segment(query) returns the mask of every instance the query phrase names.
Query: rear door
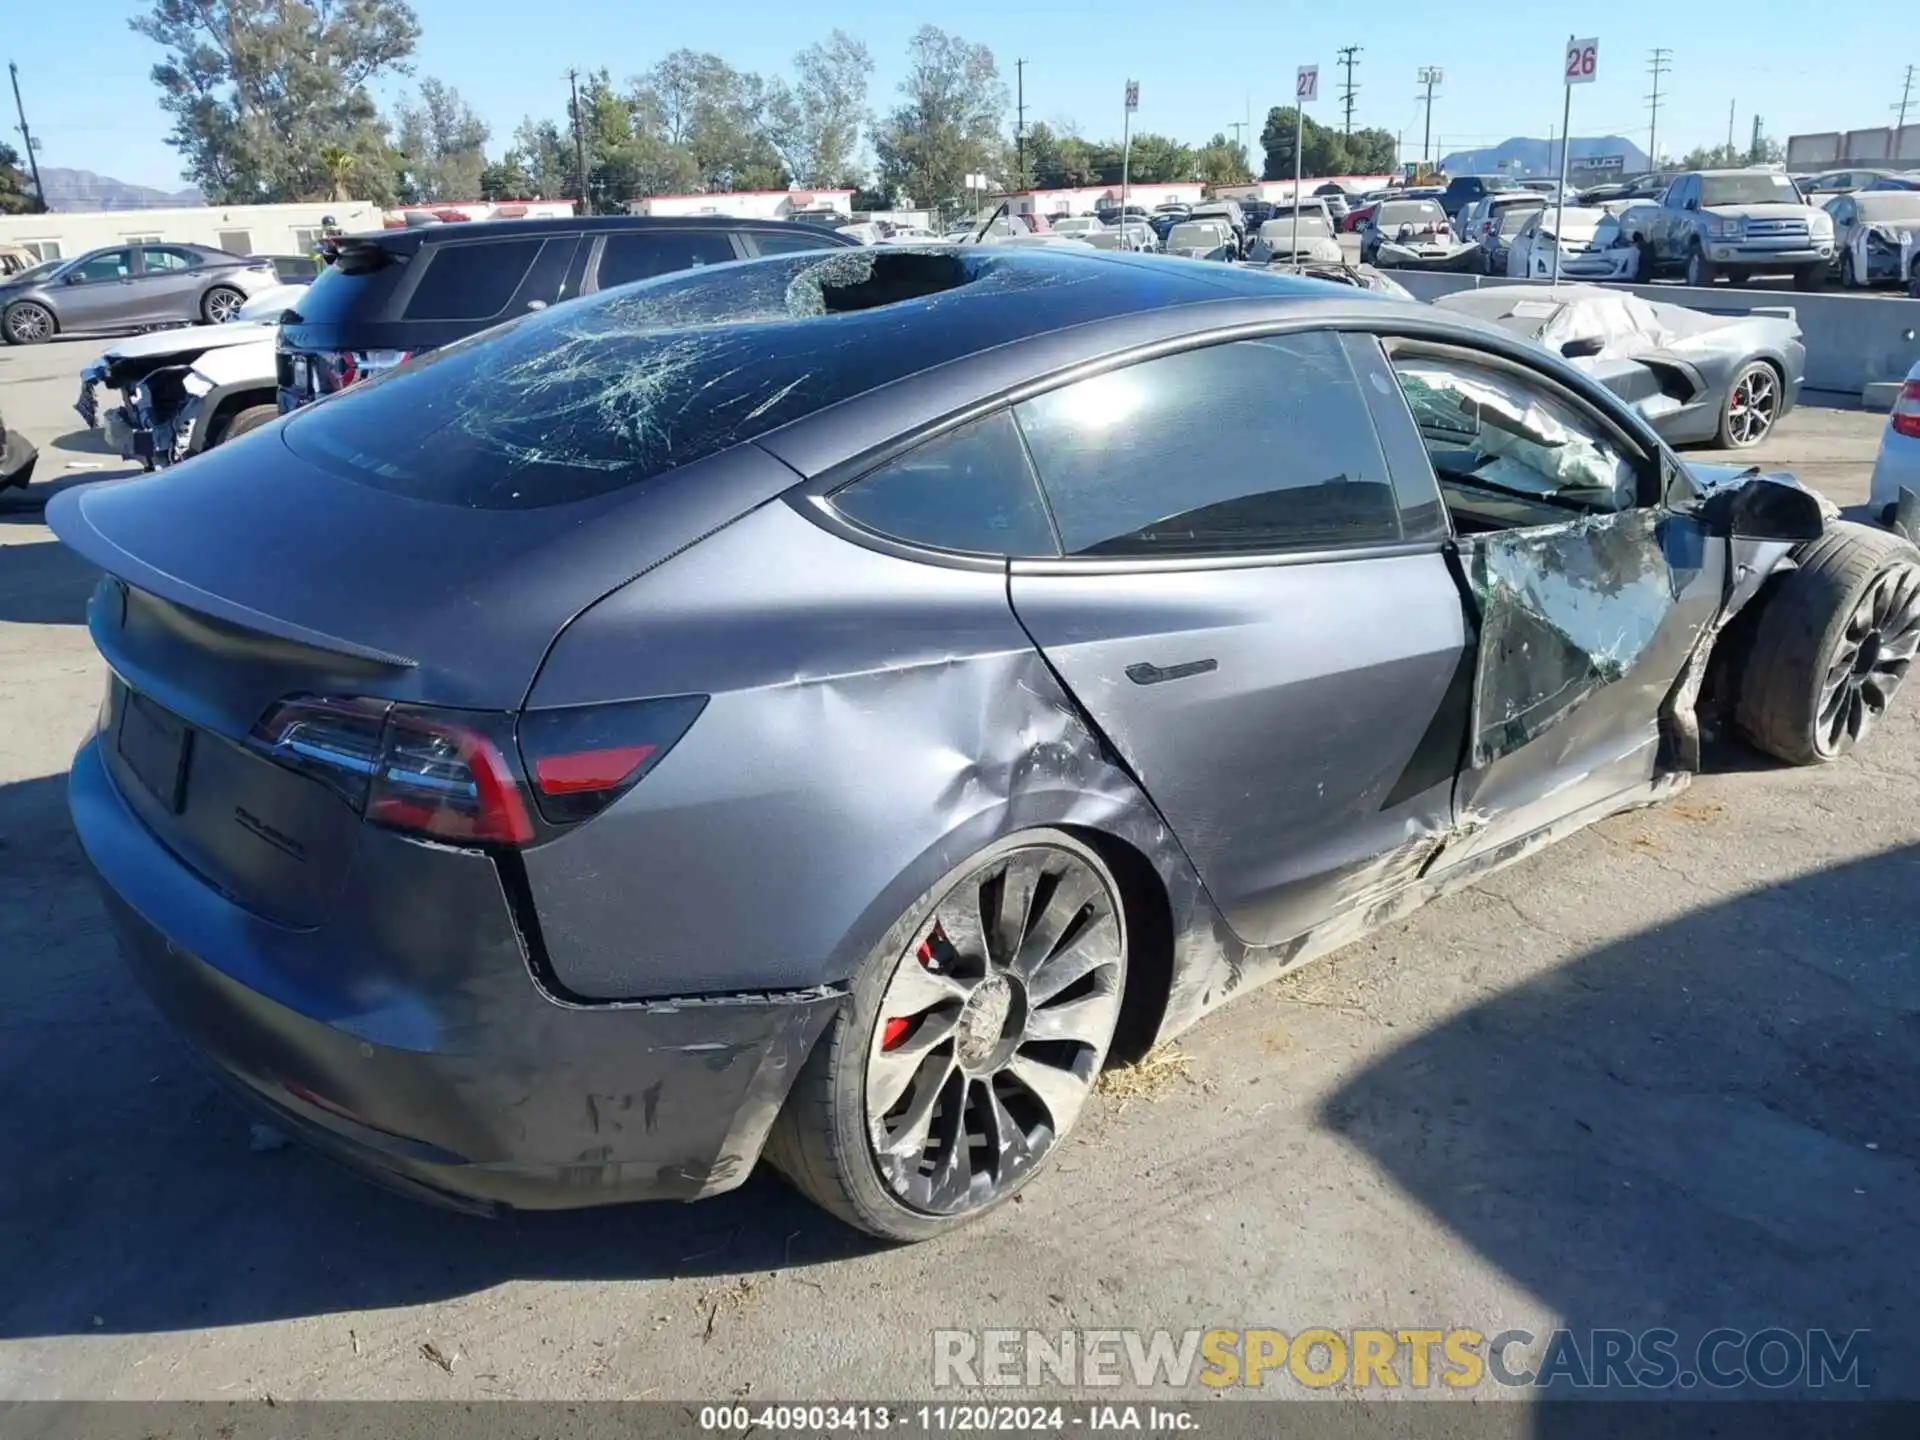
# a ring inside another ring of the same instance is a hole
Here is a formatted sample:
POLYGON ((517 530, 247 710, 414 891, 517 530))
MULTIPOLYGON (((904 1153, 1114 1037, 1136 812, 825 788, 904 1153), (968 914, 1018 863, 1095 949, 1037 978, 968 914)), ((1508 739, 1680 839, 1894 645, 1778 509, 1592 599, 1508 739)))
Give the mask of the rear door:
POLYGON ((198 256, 182 247, 148 245, 140 248, 133 290, 138 311, 131 317, 143 323, 159 323, 200 320, 199 294, 206 278, 203 265, 198 256))
POLYGON ((1696 519, 1663 506, 1665 454, 1544 373, 1472 350, 1396 341, 1390 349, 1393 370, 1446 502, 1477 629, 1469 745, 1454 808, 1465 839, 1440 860, 1441 868, 1488 854, 1572 817, 1614 808, 1626 796, 1644 793, 1673 759, 1662 754, 1662 711, 1721 605, 1726 583, 1725 547, 1696 519))
POLYGON ((1374 402, 1398 402, 1374 341, 1316 331, 1218 343, 1121 365, 1025 401, 1014 410, 1050 501, 1063 558, 1011 562, 1010 593, 1016 613, 1055 670, 1162 812, 1234 931, 1249 944, 1277 944, 1394 889, 1427 863, 1450 820, 1450 794, 1464 733, 1463 607, 1444 555, 1437 495, 1396 493, 1370 410, 1374 402))

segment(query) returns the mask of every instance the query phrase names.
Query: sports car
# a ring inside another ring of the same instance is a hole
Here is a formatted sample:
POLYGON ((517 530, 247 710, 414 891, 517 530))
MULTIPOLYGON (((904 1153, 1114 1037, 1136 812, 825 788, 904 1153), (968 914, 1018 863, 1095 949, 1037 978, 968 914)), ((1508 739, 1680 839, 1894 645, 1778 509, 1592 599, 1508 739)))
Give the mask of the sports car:
POLYGON ((1442 309, 1488 321, 1560 354, 1625 400, 1671 445, 1714 444, 1727 449, 1757 445, 1796 403, 1804 375, 1805 350, 1796 320, 1776 315, 1724 316, 1642 299, 1632 293, 1584 285, 1547 288, 1504 284, 1446 296, 1433 302, 1442 309))
POLYGON ((1788 476, 1682 465, 1631 405, 1531 340, 1443 309, 1236 266, 1057 247, 856 247, 708 267, 581 297, 428 355, 156 476, 67 489, 47 509, 58 536, 105 572, 87 621, 109 668, 106 700, 70 771, 70 809, 139 983, 244 1097, 302 1136, 414 1195, 476 1208, 704 1197, 739 1185, 763 1156, 829 1211, 878 1236, 920 1240, 975 1219, 1018 1195, 1069 1137, 1108 1061, 1134 1058, 1229 999, 1608 814, 1677 793, 1698 769, 1707 707, 1788 761, 1832 761, 1870 733, 1920 645, 1920 554, 1893 535, 1842 524, 1788 476))

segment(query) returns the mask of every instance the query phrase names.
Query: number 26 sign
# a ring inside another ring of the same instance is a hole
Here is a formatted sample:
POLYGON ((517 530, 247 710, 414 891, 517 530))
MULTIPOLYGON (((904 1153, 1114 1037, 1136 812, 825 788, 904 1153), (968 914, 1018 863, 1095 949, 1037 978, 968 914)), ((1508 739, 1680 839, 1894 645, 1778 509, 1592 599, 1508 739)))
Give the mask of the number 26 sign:
POLYGON ((1564 57, 1564 82, 1568 85, 1593 82, 1596 78, 1598 38, 1569 40, 1564 57))

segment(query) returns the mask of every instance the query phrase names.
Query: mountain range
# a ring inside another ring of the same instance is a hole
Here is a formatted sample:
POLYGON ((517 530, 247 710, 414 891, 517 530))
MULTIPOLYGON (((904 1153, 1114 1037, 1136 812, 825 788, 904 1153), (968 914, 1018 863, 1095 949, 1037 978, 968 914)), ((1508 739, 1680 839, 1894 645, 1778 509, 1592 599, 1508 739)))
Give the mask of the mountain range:
MULTIPOLYGON (((1560 142, 1515 136, 1494 147, 1453 152, 1441 158, 1440 167, 1448 175, 1505 173, 1538 176, 1557 176, 1561 157, 1560 142)), ((1614 135, 1598 137, 1573 137, 1568 151, 1570 161, 1620 155, 1624 176, 1652 169, 1643 150, 1625 137, 1614 135)))
POLYGON ((89 171, 43 166, 40 173, 48 208, 55 211, 128 210, 198 206, 206 204, 205 198, 197 188, 189 187, 172 192, 125 182, 89 171))

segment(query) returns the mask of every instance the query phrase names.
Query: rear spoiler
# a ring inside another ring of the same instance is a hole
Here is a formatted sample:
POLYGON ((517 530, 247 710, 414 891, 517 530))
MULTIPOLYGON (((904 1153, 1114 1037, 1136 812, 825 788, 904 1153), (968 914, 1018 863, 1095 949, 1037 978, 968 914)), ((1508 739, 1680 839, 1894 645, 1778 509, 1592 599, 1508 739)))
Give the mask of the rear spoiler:
POLYGON ((144 476, 126 480, 67 490, 53 496, 46 505, 45 522, 58 538, 81 557, 129 585, 214 620, 310 648, 392 668, 414 669, 418 661, 344 638, 326 634, 221 597, 156 568, 121 548, 91 523, 84 512, 91 494, 126 484, 144 483, 144 476))

